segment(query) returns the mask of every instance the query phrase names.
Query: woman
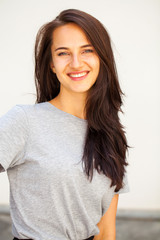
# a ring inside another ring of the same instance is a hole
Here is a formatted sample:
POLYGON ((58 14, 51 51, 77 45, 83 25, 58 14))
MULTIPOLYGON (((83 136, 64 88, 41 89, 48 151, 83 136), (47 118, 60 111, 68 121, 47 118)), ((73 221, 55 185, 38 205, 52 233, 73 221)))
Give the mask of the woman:
POLYGON ((40 29, 36 39, 35 52, 35 80, 37 92, 37 99, 34 105, 16 105, 5 115, 0 119, 0 161, 2 170, 7 170, 10 183, 11 195, 10 197, 14 239, 55 240, 63 240, 67 239, 76 240, 90 239, 99 240, 115 240, 115 220, 119 193, 129 191, 125 175, 127 141, 118 116, 122 102, 121 98, 122 92, 120 88, 117 76, 113 54, 108 33, 99 21, 87 13, 73 9, 68 9, 60 13, 56 19, 46 24, 40 29))

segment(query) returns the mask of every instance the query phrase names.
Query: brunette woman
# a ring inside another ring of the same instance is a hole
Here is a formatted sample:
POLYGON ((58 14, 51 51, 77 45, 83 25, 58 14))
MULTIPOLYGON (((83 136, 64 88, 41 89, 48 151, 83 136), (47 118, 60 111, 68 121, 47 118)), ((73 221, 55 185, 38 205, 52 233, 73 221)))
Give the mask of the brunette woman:
POLYGON ((128 192, 128 185, 126 179, 125 169, 127 165, 126 152, 128 147, 124 131, 118 116, 122 103, 122 94, 117 75, 114 58, 111 46, 110 38, 104 26, 94 17, 84 12, 73 9, 69 9, 62 12, 52 21, 42 26, 37 35, 35 50, 35 81, 37 93, 36 103, 31 105, 16 105, 0 119, 0 161, 2 171, 7 170, 10 183, 10 197, 11 215, 13 223, 13 231, 14 239, 55 240, 82 240, 86 239, 103 240, 115 240, 115 229, 116 213, 119 193, 128 192))

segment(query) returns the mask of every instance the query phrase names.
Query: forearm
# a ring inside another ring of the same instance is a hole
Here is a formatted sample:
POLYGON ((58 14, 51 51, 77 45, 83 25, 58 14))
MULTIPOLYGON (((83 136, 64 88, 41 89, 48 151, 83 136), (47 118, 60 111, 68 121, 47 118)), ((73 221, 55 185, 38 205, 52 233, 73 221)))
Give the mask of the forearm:
POLYGON ((111 221, 110 217, 109 220, 105 219, 105 223, 104 224, 102 220, 101 222, 97 224, 98 227, 100 232, 99 233, 97 236, 96 234, 93 240, 116 240, 116 220, 112 221, 111 221))
POLYGON ((116 240, 116 234, 114 233, 112 234, 108 234, 102 237, 103 238, 99 240, 116 240))
POLYGON ((95 236, 93 240, 115 240, 116 238, 116 215, 118 200, 118 195, 114 195, 114 197, 113 197, 110 205, 109 208, 103 216, 97 225, 99 229, 99 234, 95 236))
POLYGON ((116 231, 108 233, 104 234, 101 234, 95 235, 93 240, 116 240, 116 231))

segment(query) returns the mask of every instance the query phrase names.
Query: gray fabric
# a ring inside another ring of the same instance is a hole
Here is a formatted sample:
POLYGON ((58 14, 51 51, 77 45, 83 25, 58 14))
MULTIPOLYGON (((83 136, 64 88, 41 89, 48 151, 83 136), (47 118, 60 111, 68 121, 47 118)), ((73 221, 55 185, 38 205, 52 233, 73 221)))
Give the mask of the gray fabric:
MULTIPOLYGON (((16 105, 0 118, 0 162, 2 166, 7 172, 10 184, 10 201, 11 213, 13 224, 13 235, 18 238, 22 239, 29 238, 36 240, 63 240, 67 239, 76 240, 81 240, 100 233, 96 225, 102 216, 107 210, 114 195, 114 187, 110 188, 110 180, 102 174, 98 174, 95 170, 92 182, 89 182, 83 171, 81 161, 87 124, 87 121, 74 116, 58 109, 48 102, 29 105, 16 105)), ((125 186, 120 192, 128 192, 128 184, 125 178, 125 186)))

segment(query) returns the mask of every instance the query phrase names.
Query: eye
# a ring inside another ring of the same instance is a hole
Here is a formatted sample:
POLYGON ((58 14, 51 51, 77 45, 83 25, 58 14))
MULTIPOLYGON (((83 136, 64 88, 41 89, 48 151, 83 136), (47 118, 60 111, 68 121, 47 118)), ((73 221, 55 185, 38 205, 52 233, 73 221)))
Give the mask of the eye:
POLYGON ((82 52, 85 53, 92 53, 93 51, 93 49, 86 49, 82 52))
POLYGON ((67 52, 61 52, 57 54, 59 55, 57 56, 62 56, 69 55, 69 53, 67 52))

